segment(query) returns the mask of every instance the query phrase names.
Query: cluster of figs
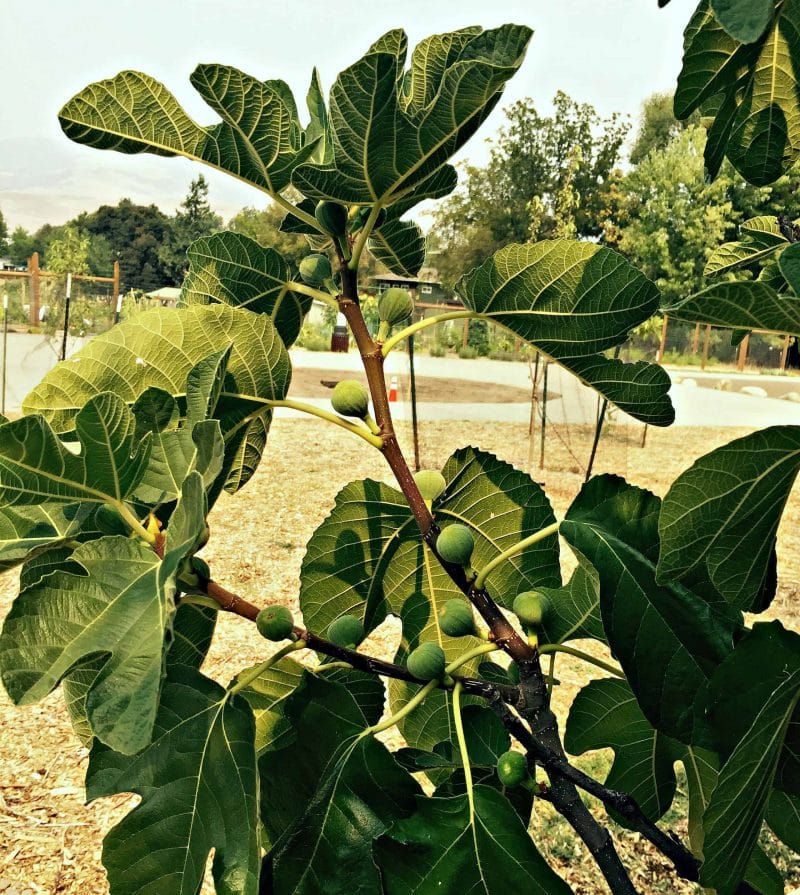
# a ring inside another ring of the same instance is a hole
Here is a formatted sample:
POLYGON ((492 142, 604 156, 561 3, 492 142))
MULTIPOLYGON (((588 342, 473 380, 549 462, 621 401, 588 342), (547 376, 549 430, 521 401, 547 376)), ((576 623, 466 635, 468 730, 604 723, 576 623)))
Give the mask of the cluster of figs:
MULTIPOLYGON (((436 541, 436 550, 444 562, 462 567, 468 580, 474 579, 475 573, 471 565, 475 544, 473 533, 467 525, 455 522, 442 528, 436 541)), ((488 636, 477 628, 471 604, 462 598, 454 598, 445 602, 438 610, 437 623, 442 635, 457 638, 473 635, 484 639, 488 636)), ((414 649, 407 657, 406 666, 408 672, 421 682, 445 679, 447 663, 444 650, 437 643, 425 642, 414 649)), ((517 595, 512 608, 527 633, 535 636, 548 615, 550 607, 546 595, 536 591, 526 591, 517 595)), ((271 605, 260 611, 256 621, 259 632, 271 642, 297 638, 291 611, 283 605, 271 605)), ((504 786, 524 786, 530 789, 536 785, 530 774, 527 759, 519 752, 512 750, 500 756, 497 763, 498 777, 504 786)), ((346 614, 332 622, 326 632, 327 639, 338 647, 356 650, 366 636, 363 622, 354 615, 346 614)), ((447 482, 441 472, 434 470, 423 470, 415 474, 415 480, 423 498, 429 506, 445 491, 447 482)), ((364 391, 363 404, 359 398, 358 413, 346 413, 353 409, 352 396, 348 391, 345 411, 333 400, 334 410, 368 420, 368 396, 360 383, 352 383, 364 391)), ((519 668, 513 662, 509 670, 510 678, 518 682, 519 668)), ((339 383, 338 388, 349 383, 339 383)))

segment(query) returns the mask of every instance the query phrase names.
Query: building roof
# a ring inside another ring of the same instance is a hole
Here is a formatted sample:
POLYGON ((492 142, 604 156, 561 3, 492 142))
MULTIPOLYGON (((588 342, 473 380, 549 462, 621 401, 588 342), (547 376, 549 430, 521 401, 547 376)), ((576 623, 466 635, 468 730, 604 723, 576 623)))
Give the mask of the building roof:
POLYGON ((404 277, 390 273, 373 276, 371 279, 380 282, 387 282, 400 283, 408 285, 416 285, 420 284, 441 286, 442 284, 439 280, 417 277, 404 277))
POLYGON ((177 301, 180 296, 181 290, 179 287, 161 287, 159 289, 146 293, 147 297, 163 300, 172 300, 177 301))

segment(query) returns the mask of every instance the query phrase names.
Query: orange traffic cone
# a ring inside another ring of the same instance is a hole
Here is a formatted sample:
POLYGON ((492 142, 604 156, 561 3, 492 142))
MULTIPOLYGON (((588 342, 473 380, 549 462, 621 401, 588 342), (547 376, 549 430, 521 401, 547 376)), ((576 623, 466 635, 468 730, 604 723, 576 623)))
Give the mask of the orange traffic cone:
POLYGON ((397 402, 398 398, 398 380, 396 375, 391 378, 388 398, 389 402, 397 402))

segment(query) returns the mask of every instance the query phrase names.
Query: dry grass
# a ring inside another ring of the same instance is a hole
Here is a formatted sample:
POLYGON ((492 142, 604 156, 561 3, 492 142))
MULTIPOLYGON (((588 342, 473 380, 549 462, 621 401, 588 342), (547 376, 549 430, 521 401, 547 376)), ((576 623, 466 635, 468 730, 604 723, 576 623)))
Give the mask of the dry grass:
MULTIPOLYGON (((5 696, 0 698, 0 893, 69 893, 75 895, 101 895, 107 890, 100 859, 102 836, 124 813, 131 800, 123 796, 83 806, 82 781, 87 757, 72 733, 59 693, 36 706, 14 709, 5 696)), ((389 480, 380 457, 343 432, 312 422, 281 421, 271 434, 267 455, 254 481, 236 498, 223 497, 211 515, 212 539, 205 553, 217 579, 259 603, 282 601, 295 610, 298 574, 306 540, 329 511, 337 491, 349 479, 368 476, 389 480)), ((602 443, 594 471, 620 472, 633 482, 663 493, 675 476, 701 454, 748 431, 690 429, 650 430, 646 449, 640 449, 641 428, 614 423, 602 443)), ((422 429, 421 454, 423 465, 440 467, 453 449, 470 443, 493 452, 522 469, 528 465, 528 428, 521 425, 452 423, 426 423, 422 429)), ((583 481, 581 465, 589 455, 591 432, 576 427, 549 430, 546 469, 533 475, 543 482, 558 514, 563 513, 583 481)), ((798 590, 800 495, 793 494, 780 534, 780 591, 770 614, 781 616, 788 625, 798 628, 798 590)), ((234 670, 263 657, 263 645, 250 626, 233 617, 223 617, 206 671, 225 682, 234 670)), ((542 848, 558 863, 579 895, 604 891, 582 850, 545 811, 536 820, 547 834, 542 848)), ((642 893, 689 892, 667 875, 665 883, 658 883, 664 864, 639 838, 625 833, 623 850, 642 893)), ((562 711, 586 679, 584 669, 572 661, 560 662, 557 707, 562 711)), ((17 590, 14 573, 0 578, 0 615, 4 614, 17 590)), ((374 650, 390 651, 395 634, 388 630, 385 636, 371 639, 374 650)))

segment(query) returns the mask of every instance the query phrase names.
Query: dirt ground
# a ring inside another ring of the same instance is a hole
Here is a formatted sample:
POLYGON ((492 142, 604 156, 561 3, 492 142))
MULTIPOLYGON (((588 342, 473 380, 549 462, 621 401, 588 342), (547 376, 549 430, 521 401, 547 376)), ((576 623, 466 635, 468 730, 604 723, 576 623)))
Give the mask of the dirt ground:
MULTIPOLYGON (((417 402, 456 403, 526 403, 530 401, 530 389, 491 383, 481 383, 477 389, 475 383, 467 380, 447 379, 417 376, 416 380, 417 402)), ((294 367, 289 393, 290 397, 320 398, 329 397, 333 385, 340 380, 355 379, 366 385, 366 376, 347 370, 337 370, 294 367)), ((409 377, 401 374, 398 378, 398 389, 403 396, 410 393, 409 377)), ((559 397, 550 391, 550 399, 559 397)))
MULTIPOLYGON (((101 895, 107 891, 101 860, 101 838, 132 804, 132 798, 121 796, 84 806, 82 783, 87 754, 73 736, 59 692, 35 706, 13 708, 4 693, 0 700, 0 892, 4 895, 37 893, 101 895)), ((223 496, 211 516, 212 538, 205 552, 215 578, 259 604, 281 601, 296 611, 298 574, 307 538, 327 514, 340 487, 352 478, 369 476, 391 481, 379 455, 346 433, 318 422, 279 420, 270 435, 265 458, 254 480, 235 498, 223 496)), ((696 429, 648 430, 646 448, 641 448, 642 427, 614 422, 601 441, 595 471, 616 472, 663 495, 670 482, 698 456, 748 431, 696 429)), ((518 467, 528 469, 529 439, 526 425, 441 422, 424 424, 421 433, 422 466, 439 468, 454 449, 471 444, 493 452, 518 467)), ((563 514, 582 482, 592 436, 587 428, 549 427, 544 470, 538 470, 538 440, 534 478, 543 483, 558 515, 563 514)), ((786 624, 800 629, 800 489, 795 490, 780 530, 779 594, 769 614, 780 615, 786 624)), ((222 617, 206 671, 221 681, 229 680, 234 671, 263 657, 263 643, 250 625, 234 617, 222 617)), ((641 893, 689 893, 694 888, 675 883, 662 861, 635 834, 621 833, 621 849, 641 893)), ((552 836, 538 843, 542 850, 562 870, 578 895, 590 895, 605 891, 580 845, 555 827, 552 836)), ((562 713, 586 678, 584 666, 570 660, 559 663, 556 707, 562 713)), ((390 653, 398 634, 395 626, 375 633, 363 648, 374 653, 390 653)), ((5 614, 16 592, 16 575, 9 573, 0 579, 0 615, 5 614)), ((550 829, 546 815, 536 819, 542 829, 550 829)), ((401 431, 404 447, 409 448, 409 432, 401 431)), ((792 870, 790 888, 800 883, 792 870)))

